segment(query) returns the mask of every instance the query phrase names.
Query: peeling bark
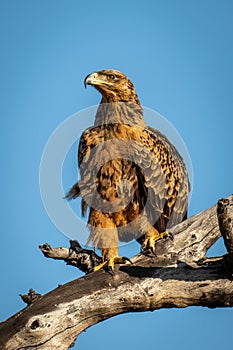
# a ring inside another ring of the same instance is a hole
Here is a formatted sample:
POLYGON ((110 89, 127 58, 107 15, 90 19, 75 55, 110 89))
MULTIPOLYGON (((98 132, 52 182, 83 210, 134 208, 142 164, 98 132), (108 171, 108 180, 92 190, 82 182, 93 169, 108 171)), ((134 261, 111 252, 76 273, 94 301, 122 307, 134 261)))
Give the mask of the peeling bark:
MULTIPOLYGON (((132 258, 133 265, 128 264, 116 266, 114 276, 104 271, 92 273, 59 287, 34 301, 27 307, 0 325, 0 348, 4 350, 37 349, 67 349, 81 332, 94 324, 113 316, 128 312, 153 310, 163 308, 196 306, 219 307, 233 307, 233 288, 232 273, 229 275, 229 262, 227 270, 225 262, 231 253, 231 237, 227 241, 227 254, 221 259, 210 264, 205 257, 207 251, 221 235, 221 220, 217 214, 217 205, 207 210, 190 218, 173 228, 174 241, 164 240, 157 243, 156 248, 156 256, 145 256, 140 254, 132 258)), ((55 259, 62 259, 67 262, 89 273, 100 257, 96 254, 92 256, 89 250, 84 250, 72 240, 70 248, 51 248, 48 244, 39 246, 45 256, 55 259), (83 265, 82 252, 88 260, 87 265, 83 265)), ((229 196, 226 203, 227 208, 228 236, 231 221, 233 217, 233 196, 229 196)))

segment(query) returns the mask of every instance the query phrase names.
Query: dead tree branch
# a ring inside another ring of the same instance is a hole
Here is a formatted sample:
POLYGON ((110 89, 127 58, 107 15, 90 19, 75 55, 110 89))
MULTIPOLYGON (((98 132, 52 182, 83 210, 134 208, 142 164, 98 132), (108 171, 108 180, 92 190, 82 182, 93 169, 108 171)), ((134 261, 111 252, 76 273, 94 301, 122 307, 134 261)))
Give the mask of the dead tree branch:
POLYGON ((222 199, 218 201, 217 206, 217 212, 218 220, 220 231, 223 237, 226 248, 228 253, 231 254, 233 253, 233 235, 232 220, 230 216, 230 213, 231 207, 229 199, 222 199))
MULTIPOLYGON (((173 228, 174 241, 169 240, 157 242, 156 251, 157 256, 146 256, 139 254, 132 259, 133 265, 128 264, 118 266, 113 276, 102 270, 83 277, 59 287, 34 301, 27 307, 0 325, 0 348, 4 350, 29 349, 67 349, 78 335, 87 328, 96 323, 118 314, 136 311, 143 311, 174 307, 182 308, 190 306, 233 307, 233 288, 232 273, 229 274, 229 263, 226 271, 225 258, 211 264, 205 259, 207 250, 213 245, 223 232, 227 232, 224 239, 228 253, 225 257, 232 256, 232 227, 230 222, 233 218, 233 196, 229 196, 223 204, 223 210, 219 210, 222 203, 192 217, 173 228)), ((82 249, 77 242, 72 240, 70 248, 52 248, 47 244, 39 246, 45 256, 55 259, 62 259, 67 263, 80 268, 85 272, 90 272, 95 264, 98 264, 100 257, 91 251, 82 249)))
POLYGON ((64 260, 67 265, 71 265, 77 267, 82 271, 86 273, 92 272, 93 268, 98 265, 102 262, 102 258, 96 254, 93 250, 83 249, 77 241, 70 241, 70 249, 61 247, 57 248, 52 248, 47 242, 39 247, 45 257, 51 258, 59 260, 64 260))

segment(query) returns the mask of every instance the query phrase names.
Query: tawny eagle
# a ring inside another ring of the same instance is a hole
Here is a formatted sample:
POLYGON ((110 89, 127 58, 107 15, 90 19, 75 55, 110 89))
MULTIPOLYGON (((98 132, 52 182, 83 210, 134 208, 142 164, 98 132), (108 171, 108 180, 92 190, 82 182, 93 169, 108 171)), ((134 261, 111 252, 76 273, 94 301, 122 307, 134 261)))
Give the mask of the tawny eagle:
POLYGON ((94 125, 84 131, 80 140, 78 152, 78 164, 80 172, 80 179, 71 189, 67 195, 68 199, 82 196, 82 210, 83 216, 89 207, 88 226, 90 230, 89 242, 101 250, 103 263, 95 268, 95 271, 105 266, 112 270, 115 263, 126 263, 127 258, 118 256, 118 240, 126 242, 136 238, 142 245, 142 251, 154 250, 155 242, 162 238, 171 236, 165 229, 182 221, 187 215, 189 187, 188 175, 183 159, 165 135, 144 123, 143 110, 133 85, 127 76, 116 70, 103 70, 88 75, 84 81, 84 85, 91 85, 103 95, 95 117, 94 125))

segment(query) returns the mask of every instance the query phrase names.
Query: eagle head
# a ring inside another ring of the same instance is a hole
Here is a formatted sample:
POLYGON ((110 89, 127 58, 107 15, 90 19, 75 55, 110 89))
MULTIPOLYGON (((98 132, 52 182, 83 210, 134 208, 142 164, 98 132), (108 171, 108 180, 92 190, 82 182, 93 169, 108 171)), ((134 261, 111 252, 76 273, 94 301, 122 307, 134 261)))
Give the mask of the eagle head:
POLYGON ((128 78, 128 77, 119 71, 115 70, 100 70, 102 71, 95 72, 87 75, 84 81, 84 86, 91 85, 97 89, 101 94, 104 102, 128 102, 135 103, 140 105, 140 103, 133 84, 128 78))

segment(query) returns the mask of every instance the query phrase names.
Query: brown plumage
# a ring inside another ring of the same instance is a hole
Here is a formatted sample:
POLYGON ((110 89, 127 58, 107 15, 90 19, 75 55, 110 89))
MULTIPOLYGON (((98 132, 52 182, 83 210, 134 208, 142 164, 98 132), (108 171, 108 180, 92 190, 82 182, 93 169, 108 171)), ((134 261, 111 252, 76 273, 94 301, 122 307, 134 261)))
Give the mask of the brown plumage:
POLYGON ((78 162, 81 177, 80 181, 73 186, 67 195, 68 199, 82 196, 82 211, 84 215, 88 207, 90 208, 88 222, 90 233, 89 242, 101 249, 104 263, 99 268, 107 264, 111 269, 118 262, 125 262, 125 258, 118 257, 118 239, 126 242, 136 238, 142 245, 142 250, 153 249, 155 242, 160 238, 170 236, 164 231, 169 227, 182 221, 187 214, 189 185, 187 172, 183 160, 176 149, 162 133, 146 125, 143 116, 143 111, 132 83, 124 74, 115 70, 103 70, 87 76, 84 81, 85 85, 92 85, 101 93, 102 99, 97 111, 94 125, 83 132, 79 143, 78 162))

